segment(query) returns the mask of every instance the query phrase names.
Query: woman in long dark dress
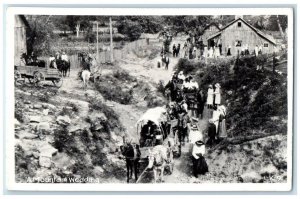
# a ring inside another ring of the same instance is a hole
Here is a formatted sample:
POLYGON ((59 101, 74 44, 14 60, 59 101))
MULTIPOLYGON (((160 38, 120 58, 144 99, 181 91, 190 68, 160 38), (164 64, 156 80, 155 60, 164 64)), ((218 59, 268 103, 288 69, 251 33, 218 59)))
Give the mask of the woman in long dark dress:
POLYGON ((199 140, 200 141, 196 141, 193 147, 192 157, 193 161, 193 174, 197 179, 198 175, 198 174, 203 175, 207 172, 208 172, 208 166, 206 162, 204 157, 205 151, 205 145, 203 141, 199 140))

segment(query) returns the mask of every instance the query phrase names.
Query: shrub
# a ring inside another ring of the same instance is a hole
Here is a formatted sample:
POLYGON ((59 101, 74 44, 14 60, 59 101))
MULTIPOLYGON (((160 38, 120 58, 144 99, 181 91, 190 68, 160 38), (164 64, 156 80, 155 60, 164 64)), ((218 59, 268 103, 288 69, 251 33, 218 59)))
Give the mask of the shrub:
POLYGON ((68 132, 67 128, 61 127, 63 128, 55 129, 54 132, 54 141, 53 146, 60 152, 65 152, 69 155, 73 155, 74 153, 78 152, 77 145, 76 147, 74 136, 70 133, 68 132))
POLYGON ((71 102, 67 102, 66 106, 67 104, 67 106, 72 107, 72 111, 76 113, 80 112, 79 111, 79 109, 77 105, 71 102))
POLYGON ((96 90, 97 90, 102 94, 104 98, 108 100, 115 101, 122 104, 128 104, 132 103, 133 99, 132 92, 133 94, 133 88, 127 89, 129 88, 124 88, 129 82, 133 82, 137 80, 136 79, 130 76, 126 71, 119 70, 115 72, 114 71, 113 76, 104 76, 100 77, 99 81, 95 83, 96 90))
POLYGON ((106 124, 109 128, 110 129, 118 128, 119 130, 123 130, 124 128, 120 122, 118 114, 111 108, 109 107, 99 100, 95 99, 89 99, 90 104, 89 105, 90 111, 99 111, 104 113, 107 119, 107 124, 106 124))

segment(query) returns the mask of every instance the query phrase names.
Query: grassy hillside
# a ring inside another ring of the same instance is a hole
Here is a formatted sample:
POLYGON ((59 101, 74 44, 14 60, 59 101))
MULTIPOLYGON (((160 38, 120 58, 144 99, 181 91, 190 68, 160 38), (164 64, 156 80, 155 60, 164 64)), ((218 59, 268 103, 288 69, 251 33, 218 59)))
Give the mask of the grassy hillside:
POLYGON ((266 62, 266 58, 262 57, 256 58, 245 57, 237 61, 229 58, 227 59, 211 60, 206 64, 203 62, 191 62, 187 60, 180 60, 177 66, 176 70, 180 71, 182 70, 188 74, 194 74, 201 88, 207 91, 208 85, 217 83, 221 83, 222 100, 223 104, 228 108, 227 121, 229 132, 231 136, 250 135, 261 132, 268 133, 287 133, 287 77, 267 70, 261 71, 256 71, 256 63, 263 64, 266 62))

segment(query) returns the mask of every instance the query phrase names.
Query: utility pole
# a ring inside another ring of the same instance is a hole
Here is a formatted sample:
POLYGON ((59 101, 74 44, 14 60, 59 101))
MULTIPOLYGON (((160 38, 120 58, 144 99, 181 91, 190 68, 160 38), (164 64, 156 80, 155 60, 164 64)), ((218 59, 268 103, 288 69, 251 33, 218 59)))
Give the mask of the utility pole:
POLYGON ((99 51, 98 38, 98 30, 99 32, 98 27, 98 21, 96 21, 96 42, 97 40, 96 47, 96 54, 97 52, 96 56, 98 62, 99 59, 99 51))
POLYGON ((113 63, 113 45, 112 30, 112 21, 110 16, 110 62, 113 63))

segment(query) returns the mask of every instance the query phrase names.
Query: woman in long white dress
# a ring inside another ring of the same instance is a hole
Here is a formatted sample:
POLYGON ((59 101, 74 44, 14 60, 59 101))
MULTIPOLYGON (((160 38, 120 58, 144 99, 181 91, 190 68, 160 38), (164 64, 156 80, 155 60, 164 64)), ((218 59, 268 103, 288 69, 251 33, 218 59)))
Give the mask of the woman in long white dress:
POLYGON ((221 87, 219 83, 216 83, 215 86, 215 91, 214 92, 215 96, 214 105, 219 106, 221 103, 221 93, 220 89, 221 87))
POLYGON ((214 92, 212 85, 210 85, 208 86, 207 99, 207 106, 210 110, 213 106, 214 92))

